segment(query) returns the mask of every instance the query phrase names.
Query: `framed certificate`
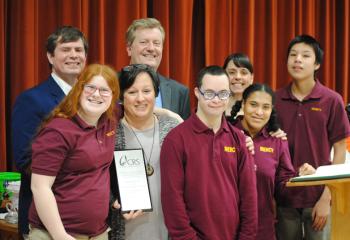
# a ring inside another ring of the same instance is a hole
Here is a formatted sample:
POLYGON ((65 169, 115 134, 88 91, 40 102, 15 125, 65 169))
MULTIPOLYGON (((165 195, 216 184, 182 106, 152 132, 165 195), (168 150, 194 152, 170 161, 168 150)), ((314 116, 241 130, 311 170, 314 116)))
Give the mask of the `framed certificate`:
POLYGON ((118 184, 121 209, 122 213, 128 212, 132 210, 152 211, 152 205, 148 181, 146 170, 144 157, 142 149, 130 149, 128 150, 122 150, 114 151, 114 159, 115 163, 117 180, 118 184))

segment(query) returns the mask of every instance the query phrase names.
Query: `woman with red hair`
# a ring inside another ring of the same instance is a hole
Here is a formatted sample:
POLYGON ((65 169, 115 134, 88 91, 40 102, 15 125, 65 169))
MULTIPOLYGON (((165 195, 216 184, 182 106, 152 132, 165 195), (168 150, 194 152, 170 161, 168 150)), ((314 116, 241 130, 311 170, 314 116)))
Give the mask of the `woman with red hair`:
POLYGON ((119 85, 116 72, 108 66, 96 64, 92 64, 83 71, 74 87, 68 95, 52 112, 48 118, 43 124, 32 144, 32 180, 31 185, 34 201, 31 206, 29 215, 30 229, 29 239, 91 239, 108 239, 108 226, 106 222, 108 211, 110 191, 109 176, 109 167, 112 161, 115 142, 115 129, 117 124, 115 103, 119 97, 119 85))

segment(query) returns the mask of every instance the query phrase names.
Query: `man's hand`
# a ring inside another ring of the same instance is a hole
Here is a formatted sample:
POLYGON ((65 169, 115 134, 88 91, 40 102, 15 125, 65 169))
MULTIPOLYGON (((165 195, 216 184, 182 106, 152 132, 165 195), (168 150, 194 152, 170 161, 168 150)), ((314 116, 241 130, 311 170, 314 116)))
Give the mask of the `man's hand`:
POLYGON ((268 133, 273 137, 280 138, 283 140, 287 140, 287 135, 283 130, 279 129, 278 130, 274 132, 272 132, 268 133))
POLYGON ((307 163, 304 163, 299 169, 299 176, 310 175, 316 173, 316 171, 314 167, 307 163))
POLYGON ((164 108, 154 107, 154 112, 155 114, 162 115, 174 118, 180 123, 182 123, 184 121, 179 114, 176 113, 164 108))
POLYGON ((328 200, 320 198, 315 205, 312 212, 313 224, 312 226, 315 231, 322 231, 325 226, 327 222, 327 219, 330 213, 330 200, 328 200))

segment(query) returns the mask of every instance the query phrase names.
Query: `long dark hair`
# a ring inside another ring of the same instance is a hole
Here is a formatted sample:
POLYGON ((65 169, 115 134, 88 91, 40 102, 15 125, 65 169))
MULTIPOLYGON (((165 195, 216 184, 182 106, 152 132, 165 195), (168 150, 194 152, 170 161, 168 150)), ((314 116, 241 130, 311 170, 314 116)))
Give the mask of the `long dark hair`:
POLYGON ((236 102, 231 111, 231 116, 227 117, 228 121, 232 123, 234 123, 237 121, 236 116, 239 111, 240 111, 242 104, 242 102, 247 100, 251 94, 258 91, 265 92, 271 96, 272 100, 272 111, 269 120, 267 124, 267 129, 270 133, 270 131, 276 132, 280 127, 280 126, 277 119, 277 113, 274 107, 275 101, 275 96, 273 91, 268 85, 257 83, 255 83, 246 88, 244 92, 243 91, 242 101, 239 101, 236 102))

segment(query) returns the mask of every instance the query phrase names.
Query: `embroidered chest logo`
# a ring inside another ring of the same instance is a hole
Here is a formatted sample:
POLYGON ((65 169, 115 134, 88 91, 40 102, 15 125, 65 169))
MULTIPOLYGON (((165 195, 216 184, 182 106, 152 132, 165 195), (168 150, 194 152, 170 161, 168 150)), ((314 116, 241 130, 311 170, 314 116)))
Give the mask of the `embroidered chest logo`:
POLYGON ((115 131, 113 130, 111 131, 106 133, 106 136, 109 137, 114 136, 115 135, 115 131))
POLYGON ((224 146, 224 151, 227 152, 232 153, 236 152, 236 148, 234 147, 224 146))
POLYGON ((268 147, 260 146, 260 151, 262 152, 273 153, 274 151, 274 149, 270 147, 268 147))
POLYGON ((315 107, 311 107, 311 111, 321 112, 323 110, 321 108, 315 107))

